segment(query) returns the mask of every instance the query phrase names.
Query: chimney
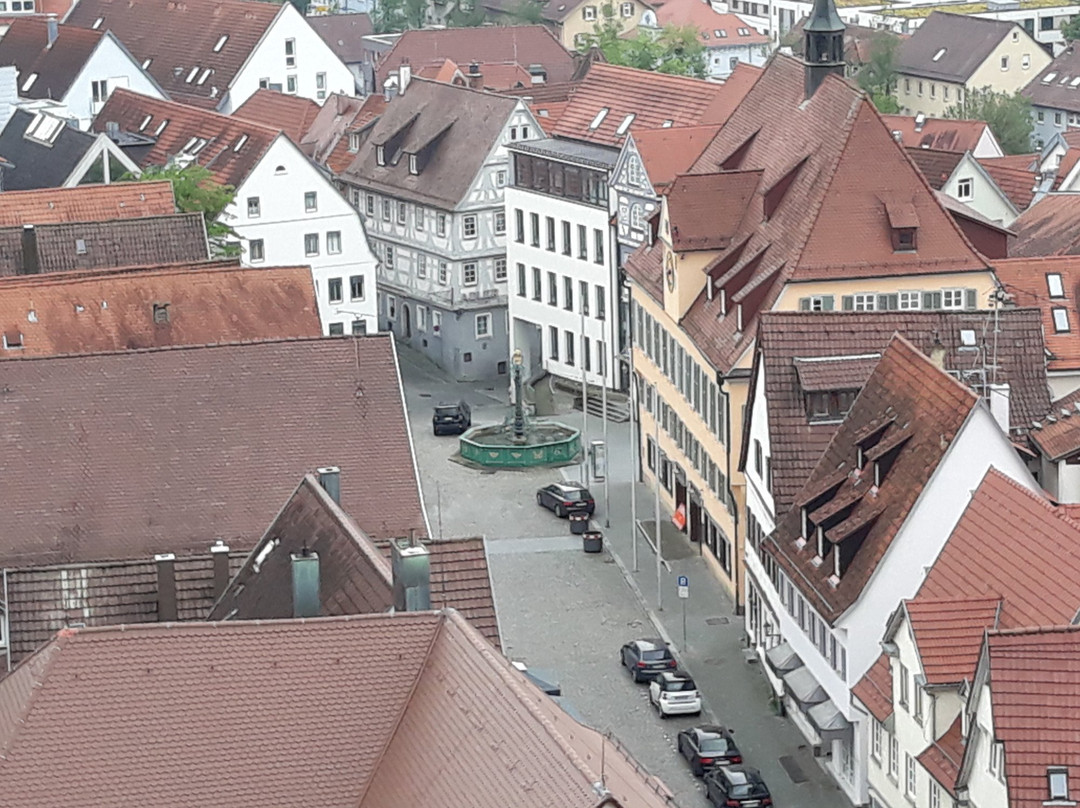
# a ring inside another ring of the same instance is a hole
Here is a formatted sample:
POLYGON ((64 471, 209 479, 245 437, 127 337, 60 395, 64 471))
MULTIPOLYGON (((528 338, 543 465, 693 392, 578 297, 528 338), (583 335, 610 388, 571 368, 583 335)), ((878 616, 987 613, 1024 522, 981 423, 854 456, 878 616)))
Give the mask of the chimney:
POLYGON ((21 245, 22 249, 22 274, 38 274, 40 271, 38 252, 36 231, 34 225, 30 224, 24 224, 23 229, 21 245))
POLYGON ((987 385, 990 409, 991 413, 1006 436, 1010 435, 1010 386, 1006 383, 992 384, 987 385))
POLYGON ((466 77, 466 83, 469 88, 478 90, 483 89, 483 75, 480 71, 479 64, 473 62, 469 67, 468 73, 466 77))
POLYGON ((398 72, 398 94, 404 94, 412 78, 411 64, 406 60, 401 63, 398 72))
POLYGON ((941 370, 945 370, 945 361, 946 351, 943 345, 939 339, 936 337, 929 353, 929 358, 932 363, 941 370))
POLYGON ((476 62, 471 62, 468 69, 469 74, 479 74, 480 72, 479 64, 476 62))
POLYGON ((328 466, 317 469, 318 481, 320 485, 336 503, 340 505, 340 468, 335 466, 328 466))
POLYGON ((430 586, 430 562, 428 549, 421 545, 403 544, 399 541, 391 541, 394 606, 396 611, 423 611, 431 609, 430 586))
POLYGON ((834 0, 814 0, 811 14, 804 27, 804 90, 806 99, 810 99, 828 75, 833 74, 843 78, 845 70, 844 55, 844 37, 845 25, 837 13, 834 0))
POLYGON ((305 547, 300 554, 291 554, 293 618, 317 617, 320 612, 320 575, 318 555, 305 547))
POLYGON ((58 21, 55 13, 49 13, 46 20, 47 28, 47 47, 50 49, 57 39, 58 37, 58 21))
POLYGON ((118 140, 120 131, 119 123, 115 121, 107 121, 105 125, 105 132, 109 139, 115 142, 118 140))
POLYGON ((914 121, 915 127, 915 132, 920 133, 923 129, 925 124, 926 118, 925 114, 919 112, 915 117, 914 121))
POLYGON ((178 619, 175 571, 175 556, 170 553, 155 555, 154 559, 157 567, 157 591, 158 595, 157 614, 159 622, 172 622, 178 619))
POLYGON ((215 600, 221 596, 225 591, 231 578, 229 567, 229 553, 230 549, 222 540, 218 540, 210 547, 213 563, 213 588, 215 600))

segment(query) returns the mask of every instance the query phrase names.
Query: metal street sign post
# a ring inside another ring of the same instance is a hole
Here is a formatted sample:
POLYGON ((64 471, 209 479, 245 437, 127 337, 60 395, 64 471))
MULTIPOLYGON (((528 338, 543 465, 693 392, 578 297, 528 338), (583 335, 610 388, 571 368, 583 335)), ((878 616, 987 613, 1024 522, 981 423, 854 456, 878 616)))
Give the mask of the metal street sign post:
POLYGON ((686 602, 689 597, 689 581, 688 576, 680 575, 677 580, 678 592, 678 597, 681 601, 682 607, 683 648, 685 652, 687 644, 686 602))

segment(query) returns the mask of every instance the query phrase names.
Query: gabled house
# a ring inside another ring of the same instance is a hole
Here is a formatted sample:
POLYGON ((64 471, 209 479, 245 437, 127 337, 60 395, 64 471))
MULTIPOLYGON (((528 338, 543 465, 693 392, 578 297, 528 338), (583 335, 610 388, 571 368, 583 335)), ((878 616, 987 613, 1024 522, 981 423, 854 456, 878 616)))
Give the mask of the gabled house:
POLYGON ((1031 440, 1039 455, 1040 482, 1045 490, 1058 502, 1075 504, 1080 502, 1080 422, 1079 414, 1080 390, 1075 390, 1055 400, 1047 412, 1032 423, 1031 440))
POLYGON ((508 372, 507 315, 507 212, 503 204, 504 191, 510 181, 509 144, 536 140, 544 134, 524 102, 516 99, 411 77, 407 65, 399 81, 403 90, 371 125, 347 139, 353 161, 338 177, 353 204, 363 212, 368 233, 379 260, 379 324, 461 380, 487 379, 508 372))
POLYGON ((196 164, 208 167, 215 181, 235 188, 234 200, 221 216, 239 235, 245 266, 310 265, 325 334, 334 335, 376 332, 376 262, 357 210, 347 202, 334 184, 281 128, 117 89, 109 99, 95 123, 95 130, 111 133, 128 146, 141 167, 196 164))
POLYGON ((924 115, 901 115, 887 114, 882 116, 883 121, 896 139, 909 149, 926 149, 963 154, 969 151, 975 158, 990 158, 1003 156, 1003 151, 988 124, 984 121, 937 118, 929 118, 924 115))
POLYGON ((49 99, 60 103, 81 128, 86 130, 113 90, 120 86, 158 99, 167 97, 156 80, 147 73, 112 32, 106 29, 88 30, 69 25, 59 25, 55 19, 22 18, 13 21, 0 40, 0 65, 14 65, 18 72, 18 96, 27 99, 49 99))
POLYGON ((388 102, 384 95, 372 95, 362 98, 334 94, 324 104, 306 132, 300 147, 318 165, 326 170, 335 178, 349 167, 356 155, 366 127, 385 111, 388 102))
MULTIPOLYGON (((624 34, 633 34, 642 22, 655 24, 655 11, 652 4, 638 0, 622 0, 607 6, 594 0, 572 0, 566 3, 559 0, 539 0, 541 23, 550 30, 565 49, 583 51, 588 49, 591 35, 595 34, 608 13, 621 25, 624 34)), ((514 22, 518 7, 514 0, 477 0, 477 4, 496 22, 514 22)))
POLYGON ((301 145, 308 130, 320 113, 322 107, 310 99, 286 94, 275 90, 259 89, 232 113, 234 117, 262 125, 269 123, 279 128, 297 145, 301 145))
POLYGON ((108 183, 130 174, 136 176, 140 174, 140 167, 104 134, 81 131, 66 119, 45 111, 31 112, 24 109, 16 109, 0 133, 0 187, 3 191, 54 188, 68 188, 87 183, 108 183))
POLYGON ((951 106, 963 106, 967 93, 988 87, 997 92, 1011 94, 1020 90, 1051 62, 1051 58, 1033 35, 1014 22, 934 11, 897 50, 895 67, 898 76, 896 96, 901 107, 909 114, 941 117, 951 106))
POLYGON ((68 26, 112 32, 172 100, 229 114, 260 88, 273 89, 321 101, 333 92, 354 93, 355 83, 352 73, 293 4, 268 4, 247 0, 141 0, 129 4, 106 0, 92 0, 77 3, 63 21, 68 26))
POLYGON ((1038 488, 988 407, 974 392, 944 372, 902 337, 894 336, 807 480, 773 533, 748 547, 748 566, 753 563, 752 602, 759 599, 772 633, 754 644, 763 655, 772 685, 788 714, 819 753, 832 753, 827 767, 845 794, 856 804, 867 803, 867 741, 870 725, 865 714, 853 708, 849 692, 879 658, 878 641, 896 604, 915 595, 965 510, 966 492, 977 486, 991 466, 1032 492, 1038 488))
POLYGON ((1080 101, 1077 97, 1080 86, 1080 51, 1070 43, 1021 90, 1021 95, 1030 101, 1034 128, 1032 135, 1033 144, 1040 149, 1056 135, 1080 127, 1080 101))
POLYGON ((1036 189, 1036 177, 1031 173, 1008 168, 989 168, 969 152, 960 153, 935 151, 926 149, 908 149, 909 155, 927 178, 930 185, 953 199, 964 204, 989 221, 1006 228, 1010 226, 1024 209, 1032 203, 1036 189), (1009 188, 1010 194, 998 183, 998 179, 1009 188))
MULTIPOLYGON (((1080 596, 1080 564, 1073 549, 1080 538, 1080 526, 1065 508, 1057 506, 991 467, 981 481, 915 597, 901 603, 891 617, 882 640, 883 654, 853 690, 853 704, 870 715, 868 779, 872 806, 900 808, 910 803, 946 805, 969 796, 973 805, 993 805, 977 788, 965 789, 961 774, 965 756, 982 743, 980 754, 986 756, 990 739, 978 737, 982 731, 967 713, 969 704, 979 701, 979 672, 987 635, 1023 631, 1023 627, 1064 625, 1072 622, 1080 596)), ((1024 672, 1028 687, 1038 681, 1040 665, 1033 665, 1024 672)), ((999 759, 990 763, 992 781, 1006 779, 999 759)))
POLYGON ((698 31, 699 41, 705 50, 705 61, 708 78, 718 80, 727 79, 739 63, 762 66, 772 49, 770 37, 756 29, 752 23, 734 13, 717 11, 711 4, 696 0, 665 0, 656 4, 655 15, 647 15, 640 28, 659 34, 665 26, 690 26, 698 31))
POLYGON ((365 38, 374 32, 374 26, 369 13, 343 13, 306 16, 308 23, 352 73, 355 81, 355 91, 364 96, 374 91, 370 67, 366 62, 365 38))

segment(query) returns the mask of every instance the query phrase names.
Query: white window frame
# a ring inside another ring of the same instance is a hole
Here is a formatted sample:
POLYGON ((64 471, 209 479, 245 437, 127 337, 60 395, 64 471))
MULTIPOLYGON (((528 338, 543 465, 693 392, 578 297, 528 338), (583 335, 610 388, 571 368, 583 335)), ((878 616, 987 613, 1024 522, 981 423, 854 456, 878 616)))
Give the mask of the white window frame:
POLYGON ((261 205, 260 196, 247 197, 247 214, 248 218, 260 218, 261 214, 261 205))
POLYGON ((899 747, 898 740, 894 732, 889 734, 889 774, 895 782, 898 776, 899 762, 899 747))
POLYGON ((326 248, 327 254, 341 254, 342 250, 341 231, 328 231, 326 234, 326 248))
POLYGON ((350 287, 350 301, 360 301, 365 299, 366 293, 366 285, 364 276, 362 275, 354 275, 349 277, 350 287), (356 281, 359 281, 360 293, 359 297, 355 293, 356 281))
POLYGON ((418 253, 416 257, 416 273, 418 278, 423 279, 427 278, 426 258, 426 254, 422 253, 418 253))
POLYGON ((249 261, 252 263, 260 263, 265 261, 265 245, 264 240, 260 238, 261 239, 251 239, 249 242, 249 261), (258 255, 256 258, 256 245, 258 245, 258 255))
POLYGON ((496 282, 504 281, 507 280, 507 259, 504 257, 494 258, 494 277, 496 282))
POLYGON ((474 286, 478 284, 478 267, 476 262, 467 262, 462 265, 462 282, 464 286, 474 286))
POLYGON ((340 277, 328 278, 328 299, 330 303, 342 303, 344 299, 343 282, 344 284, 343 278, 340 277), (333 290, 336 284, 337 292, 336 298, 333 290))
POLYGON ((448 263, 444 261, 440 261, 438 271, 438 282, 443 285, 448 285, 450 272, 448 263))
POLYGON ((904 790, 905 796, 911 800, 917 799, 917 774, 915 764, 915 760, 909 752, 905 752, 905 775, 904 790))
POLYGON ((882 724, 875 719, 872 719, 872 737, 871 756, 877 763, 880 768, 882 761, 882 747, 884 728, 882 724))
POLYGON ((304 242, 305 256, 310 257, 319 256, 319 242, 320 238, 318 233, 310 233, 304 235, 304 242), (315 246, 312 248, 312 243, 315 246))
POLYGON ((858 293, 853 295, 853 311, 873 311, 877 310, 877 293, 858 293))
POLYGON ((961 288, 947 288, 942 290, 942 310, 963 310, 965 307, 965 290, 961 288), (953 299, 951 304, 949 298, 953 299))
POLYGON ((957 198, 962 201, 967 201, 974 198, 974 181, 973 177, 965 177, 957 180, 957 198))
POLYGON ((898 292, 898 310, 921 310, 922 306, 922 291, 912 291, 908 290, 898 292))
POLYGON ((1049 296, 1052 298, 1065 298, 1062 274, 1056 273, 1047 273, 1046 278, 1049 296))
POLYGON ((416 326, 419 331, 427 331, 427 307, 422 305, 416 305, 416 326))
POLYGON ((478 237, 478 220, 476 214, 469 214, 462 217, 462 237, 468 239, 474 239, 478 237))
POLYGON ((506 231, 506 217, 504 211, 497 211, 494 216, 494 231, 496 235, 503 235, 506 231))
POLYGON ((318 199, 316 191, 309 191, 304 193, 304 207, 306 213, 315 212, 318 210, 318 199))
POLYGON ((431 323, 433 332, 441 332, 442 312, 434 309, 431 312, 431 323))
POLYGON ((475 315, 475 339, 488 339, 492 337, 492 315, 489 313, 479 313, 475 315), (482 329, 480 324, 484 324, 482 329))

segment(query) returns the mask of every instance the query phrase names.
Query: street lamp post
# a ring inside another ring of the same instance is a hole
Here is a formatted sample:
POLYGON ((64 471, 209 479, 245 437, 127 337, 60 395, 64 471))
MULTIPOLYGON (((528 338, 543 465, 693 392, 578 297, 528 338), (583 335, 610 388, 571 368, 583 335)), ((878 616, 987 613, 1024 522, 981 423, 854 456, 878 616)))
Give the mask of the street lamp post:
POLYGON ((521 349, 515 349, 512 357, 514 392, 514 410, 513 437, 515 442, 522 443, 525 439, 524 404, 522 396, 522 377, 523 355, 521 349))

